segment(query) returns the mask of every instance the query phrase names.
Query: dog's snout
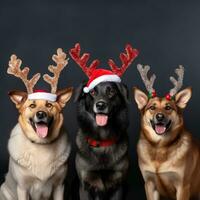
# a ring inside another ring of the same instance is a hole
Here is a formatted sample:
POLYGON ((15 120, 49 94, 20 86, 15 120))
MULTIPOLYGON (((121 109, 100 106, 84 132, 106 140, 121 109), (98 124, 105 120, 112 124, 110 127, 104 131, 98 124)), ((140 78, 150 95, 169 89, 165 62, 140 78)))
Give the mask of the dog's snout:
POLYGON ((37 118, 39 119, 43 119, 47 117, 47 113, 43 111, 38 111, 36 114, 37 118))
POLYGON ((107 105, 104 101, 100 101, 96 103, 96 105, 97 109, 102 111, 103 110, 107 107, 107 105))
POLYGON ((157 121, 162 122, 165 118, 164 114, 162 113, 157 113, 156 116, 157 121))

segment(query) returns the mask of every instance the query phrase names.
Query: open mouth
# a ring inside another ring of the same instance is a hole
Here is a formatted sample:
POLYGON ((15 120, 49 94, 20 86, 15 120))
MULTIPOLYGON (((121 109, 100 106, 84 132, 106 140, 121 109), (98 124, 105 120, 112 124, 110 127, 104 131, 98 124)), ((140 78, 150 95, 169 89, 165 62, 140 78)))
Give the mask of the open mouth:
POLYGON ((34 122, 34 121, 31 117, 30 120, 32 127, 36 133, 40 138, 46 138, 48 134, 49 129, 53 121, 53 118, 50 119, 49 122, 40 121, 38 122, 34 122))
POLYGON ((95 120, 96 118, 96 124, 99 126, 103 126, 107 125, 108 121, 108 115, 104 114, 96 114, 95 120))
POLYGON ((171 120, 170 120, 166 123, 160 123, 162 122, 156 123, 155 124, 153 120, 151 120, 151 124, 153 128, 156 133, 156 134, 161 135, 162 135, 168 131, 171 125, 171 120))

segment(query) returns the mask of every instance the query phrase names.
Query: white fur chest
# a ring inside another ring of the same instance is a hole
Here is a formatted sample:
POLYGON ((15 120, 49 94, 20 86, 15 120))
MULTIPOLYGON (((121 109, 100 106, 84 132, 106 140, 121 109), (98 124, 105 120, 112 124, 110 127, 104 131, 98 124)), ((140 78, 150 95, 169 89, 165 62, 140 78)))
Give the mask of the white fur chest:
POLYGON ((46 180, 52 176, 58 169, 60 167, 65 164, 69 156, 70 151, 70 147, 69 142, 67 139, 67 135, 65 133, 61 133, 59 138, 54 142, 50 144, 48 144, 42 145, 33 143, 27 139, 25 135, 23 133, 18 123, 13 130, 10 137, 8 147, 10 155, 15 162, 19 165, 25 168, 29 171, 30 171, 32 176, 37 178, 41 180, 46 180))

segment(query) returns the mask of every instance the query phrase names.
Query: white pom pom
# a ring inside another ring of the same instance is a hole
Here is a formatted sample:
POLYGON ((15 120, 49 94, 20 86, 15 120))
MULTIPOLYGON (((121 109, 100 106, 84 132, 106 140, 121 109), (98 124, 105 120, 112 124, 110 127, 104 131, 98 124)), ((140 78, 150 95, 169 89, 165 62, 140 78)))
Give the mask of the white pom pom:
POLYGON ((89 88, 88 87, 84 87, 83 89, 84 93, 89 93, 89 88))

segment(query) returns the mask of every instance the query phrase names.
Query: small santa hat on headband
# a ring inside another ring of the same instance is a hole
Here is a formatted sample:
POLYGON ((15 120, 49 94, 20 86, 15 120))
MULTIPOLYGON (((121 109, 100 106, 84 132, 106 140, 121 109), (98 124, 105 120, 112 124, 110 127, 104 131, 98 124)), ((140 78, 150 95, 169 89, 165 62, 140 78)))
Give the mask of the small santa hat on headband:
POLYGON ((103 82, 121 82, 121 78, 117 75, 112 72, 113 71, 102 69, 97 69, 95 70, 94 70, 92 74, 89 78, 89 82, 88 80, 86 87, 85 86, 83 90, 86 94, 87 93, 90 91, 96 86, 100 83, 103 82))
POLYGON ((88 77, 89 79, 86 85, 83 90, 85 94, 86 93, 87 93, 100 83, 103 82, 121 82, 121 78, 120 78, 124 73, 128 67, 138 55, 139 53, 137 49, 133 49, 131 45, 129 44, 125 47, 126 53, 121 53, 120 55, 120 59, 122 63, 122 67, 118 67, 112 59, 108 60, 108 64, 111 68, 111 70, 100 69, 96 69, 100 62, 97 59, 92 62, 88 67, 87 64, 88 59, 89 61, 90 54, 88 53, 84 53, 81 57, 80 54, 81 49, 79 43, 77 43, 74 48, 71 49, 69 53, 72 58, 81 68, 88 77))
POLYGON ((57 100, 57 95, 52 93, 50 93, 44 90, 34 90, 34 92, 30 94, 28 94, 28 99, 31 100, 36 100, 40 99, 41 100, 45 100, 49 101, 54 102, 57 100))

